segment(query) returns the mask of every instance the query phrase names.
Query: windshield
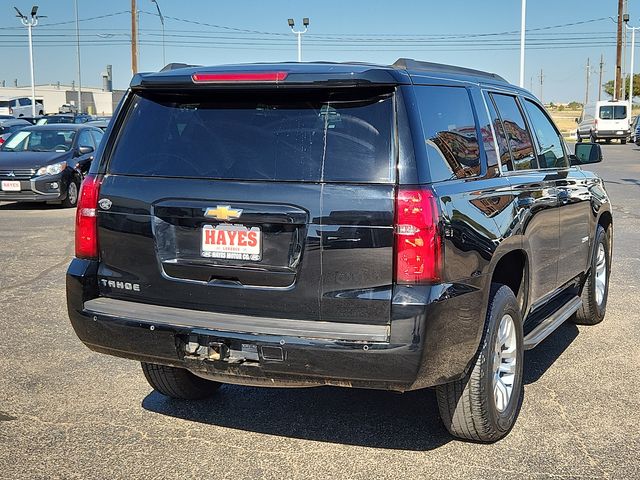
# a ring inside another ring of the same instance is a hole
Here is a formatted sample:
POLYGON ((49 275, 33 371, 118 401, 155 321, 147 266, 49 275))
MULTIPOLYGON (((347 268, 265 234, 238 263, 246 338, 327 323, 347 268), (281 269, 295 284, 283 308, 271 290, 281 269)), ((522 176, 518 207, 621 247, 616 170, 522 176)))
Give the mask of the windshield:
POLYGON ((600 106, 600 119, 609 120, 613 119, 618 120, 626 119, 627 113, 627 107, 618 105, 619 106, 610 105, 605 106, 600 106))
POLYGON ((362 97, 362 92, 288 92, 267 93, 249 92, 193 96, 137 96, 131 105, 109 165, 110 172, 118 174, 276 181, 329 181, 388 182, 392 178, 393 98, 389 93, 362 97))
POLYGON ((35 152, 64 152, 70 149, 75 135, 75 131, 67 130, 54 130, 26 131, 22 130, 15 133, 4 143, 1 149, 3 151, 26 152, 26 151, 35 152))

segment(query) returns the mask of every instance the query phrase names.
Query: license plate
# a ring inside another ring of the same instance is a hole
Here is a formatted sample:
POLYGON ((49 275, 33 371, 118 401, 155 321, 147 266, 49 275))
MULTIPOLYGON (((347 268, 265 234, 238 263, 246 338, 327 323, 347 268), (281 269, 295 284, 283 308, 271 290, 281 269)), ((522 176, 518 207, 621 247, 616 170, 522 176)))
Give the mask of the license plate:
POLYGON ((617 131, 616 134, 619 135, 623 134, 623 131, 617 131))
POLYGON ((2 181, 1 185, 1 189, 4 191, 12 191, 17 192, 21 191, 20 181, 2 181))
POLYGON ((203 226, 202 230, 201 247, 201 255, 204 257, 221 259, 236 260, 261 261, 261 230, 257 227, 253 227, 249 228, 243 225, 229 224, 222 224, 217 226, 207 225, 203 226))

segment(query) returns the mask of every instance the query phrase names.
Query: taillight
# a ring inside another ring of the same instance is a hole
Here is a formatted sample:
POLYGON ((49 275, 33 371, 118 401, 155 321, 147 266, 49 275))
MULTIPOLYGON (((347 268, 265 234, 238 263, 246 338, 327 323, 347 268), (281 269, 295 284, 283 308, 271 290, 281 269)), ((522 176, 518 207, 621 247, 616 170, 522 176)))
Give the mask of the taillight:
POLYGON ((236 82, 253 83, 273 83, 285 80, 288 74, 287 72, 277 71, 273 72, 237 72, 215 73, 194 73, 191 80, 195 83, 232 83, 236 82))
POLYGON ((395 242, 396 260, 395 279, 397 283, 412 284, 439 282, 441 276, 441 256, 442 252, 440 232, 438 226, 438 212, 435 194, 430 189, 405 189, 399 188, 396 197, 396 206, 395 242))
POLYGON ((5 142, 4 138, 0 137, 0 145, 1 145, 5 142))
POLYGON ((77 205, 76 220, 75 249, 75 256, 78 258, 93 259, 98 259, 97 217, 97 211, 99 194, 101 179, 91 175, 88 175, 83 182, 81 187, 77 205))

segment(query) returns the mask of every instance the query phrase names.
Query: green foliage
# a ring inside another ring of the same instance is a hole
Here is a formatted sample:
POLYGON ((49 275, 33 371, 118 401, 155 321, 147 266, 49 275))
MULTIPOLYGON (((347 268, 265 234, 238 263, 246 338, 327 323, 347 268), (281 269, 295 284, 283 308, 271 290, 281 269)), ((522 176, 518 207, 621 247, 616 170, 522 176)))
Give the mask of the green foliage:
MULTIPOLYGON (((633 97, 640 96, 640 74, 634 74, 633 87, 633 97)), ((610 80, 603 85, 605 92, 612 97, 614 93, 614 81, 610 80)), ((626 76, 623 80, 623 90, 624 94, 622 99, 628 99, 628 90, 629 88, 630 76, 626 76)))
POLYGON ((564 105, 560 104, 557 109, 560 112, 564 111, 565 108, 564 105))
POLYGON ((583 105, 582 103, 575 101, 573 101, 568 104, 568 109, 573 110, 578 110, 582 109, 583 105))

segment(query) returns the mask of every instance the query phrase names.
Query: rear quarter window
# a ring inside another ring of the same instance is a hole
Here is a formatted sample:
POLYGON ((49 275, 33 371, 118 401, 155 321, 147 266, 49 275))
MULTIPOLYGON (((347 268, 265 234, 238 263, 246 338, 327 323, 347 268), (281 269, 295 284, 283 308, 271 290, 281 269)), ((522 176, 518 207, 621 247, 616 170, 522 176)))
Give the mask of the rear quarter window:
POLYGON ((462 87, 426 86, 415 86, 416 96, 418 102, 427 151, 431 181, 435 181, 476 176, 481 173, 480 152, 478 137, 478 132, 470 98, 467 89, 462 87))
POLYGON ((112 174, 247 180, 284 181, 385 183, 394 181, 393 141, 394 123, 393 93, 365 93, 361 92, 293 91, 268 93, 250 92, 210 92, 205 95, 180 95, 136 94, 132 99, 108 163, 108 171, 112 174))

